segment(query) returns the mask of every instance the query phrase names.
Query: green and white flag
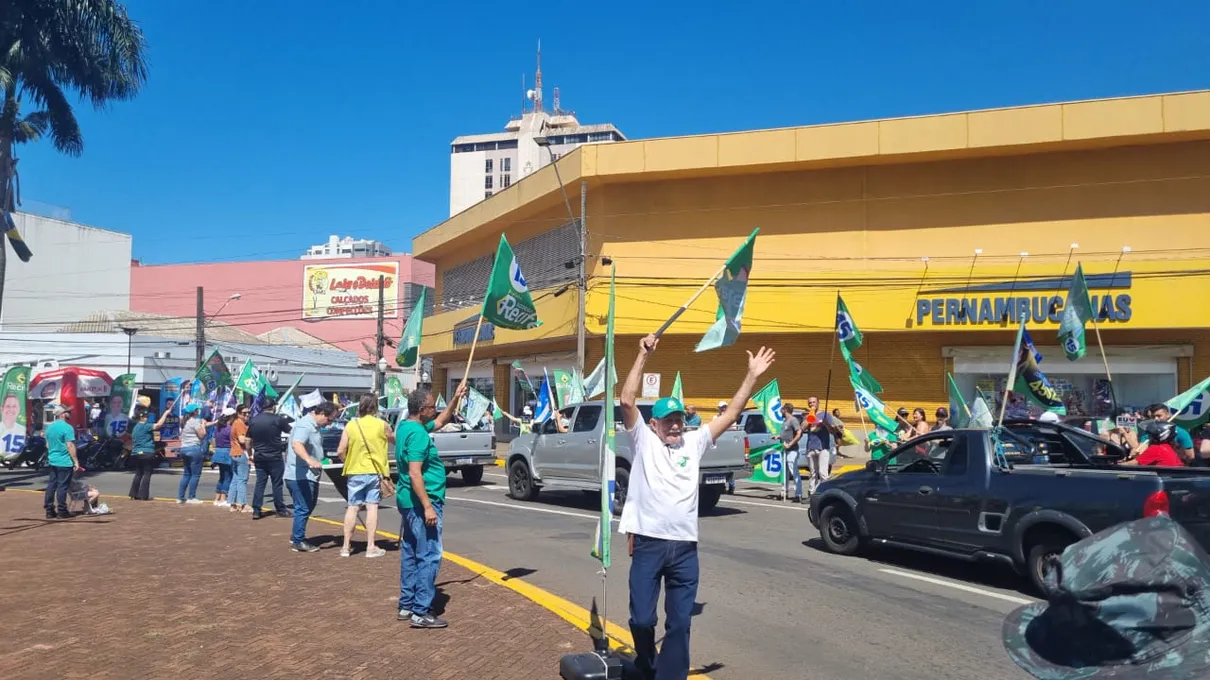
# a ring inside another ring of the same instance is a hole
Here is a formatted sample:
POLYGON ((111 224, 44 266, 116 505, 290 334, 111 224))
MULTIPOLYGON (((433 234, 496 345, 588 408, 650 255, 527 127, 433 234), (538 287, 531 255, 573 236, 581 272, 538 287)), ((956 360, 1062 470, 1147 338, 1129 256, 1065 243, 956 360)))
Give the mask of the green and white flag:
POLYGON ((247 394, 254 396, 259 393, 262 382, 262 377, 260 372, 249 358, 242 367, 238 380, 236 381, 235 388, 247 394))
POLYGON ((860 347, 863 341, 863 336, 840 295, 838 293, 836 304, 836 331, 842 354, 846 360, 852 362, 852 353, 860 347))
POLYGON ((851 378, 863 386, 863 388, 873 393, 877 394, 883 392, 883 387, 871 374, 864 370, 860 363, 854 360, 849 359, 848 362, 850 368, 851 378))
POLYGON ((469 426, 476 428, 493 403, 484 395, 472 387, 468 386, 463 408, 463 416, 469 426))
POLYGON ((439 394, 437 398, 435 403, 435 407, 440 411, 444 410, 448 405, 443 395, 439 394))
POLYGON ((419 358, 419 350, 422 337, 423 316, 426 302, 427 288, 422 288, 421 295, 413 307, 402 333, 397 350, 396 361, 399 366, 405 368, 414 368, 419 358))
POLYGON ((615 330, 615 286, 616 266, 611 266, 610 294, 606 327, 604 368, 600 371, 605 380, 604 396, 606 417, 601 418, 602 424, 599 477, 600 481, 600 512, 595 533, 592 555, 600 561, 603 569, 607 570, 611 564, 612 520, 616 485, 615 478, 616 425, 613 410, 616 376, 614 344, 615 330))
POLYGON ((482 316, 498 328, 517 330, 525 330, 535 328, 541 325, 528 285, 513 251, 502 233, 498 247, 482 310, 482 316))
POLYGON ((968 426, 974 428, 992 428, 994 421, 993 416, 990 410, 989 404, 985 396, 981 390, 976 387, 975 398, 971 406, 971 416, 968 426))
POLYGON ((1175 415, 1173 422, 1190 431, 1210 422, 1210 377, 1190 389, 1164 402, 1175 415))
POLYGON ((753 473, 748 481, 757 483, 776 484, 783 484, 785 477, 785 451, 780 441, 775 439, 773 443, 753 449, 748 454, 750 463, 753 467, 753 473))
POLYGON ((774 437, 779 435, 784 424, 784 417, 782 413, 782 403, 777 379, 774 379, 764 387, 751 398, 754 404, 763 417, 769 434, 774 437))
POLYGON ((715 287, 719 302, 716 314, 716 320, 696 347, 697 353, 734 344, 740 333, 749 277, 753 265, 754 242, 759 229, 755 229, 735 253, 727 260, 722 274, 716 282, 715 287))
POLYGON ((873 393, 866 389, 851 376, 850 381, 855 393, 856 404, 865 411, 867 416, 874 425, 889 432, 895 432, 898 426, 894 418, 887 414, 885 405, 873 393))
POLYGON ((1084 357, 1086 350, 1085 325, 1094 318, 1089 293, 1081 265, 1077 263, 1077 269, 1069 289, 1061 317, 1058 338, 1068 359, 1074 361, 1084 357))
POLYGON ((402 406, 404 398, 402 382, 398 376, 390 376, 386 378, 384 389, 387 408, 398 408, 402 406))
POLYGON ((493 398, 491 403, 492 409, 492 415, 493 419, 498 420, 505 417, 503 412, 494 398, 493 398))
MULTIPOLYGON (((602 359, 584 381, 584 391, 587 399, 591 399, 604 392, 606 387, 605 360, 603 357, 602 359)), ((615 385, 617 382, 616 365, 614 365, 610 377, 615 385)))
POLYGON ((947 376, 949 392, 949 403, 950 423, 952 427, 960 429, 968 426, 971 416, 971 410, 967 405, 951 373, 947 372, 947 376))
POLYGON ((232 386, 234 381, 231 374, 219 350, 215 349, 209 356, 198 368, 195 373, 194 380, 201 381, 203 388, 202 393, 214 392, 219 389, 232 386))
POLYGON ((683 404, 684 403, 683 392, 683 387, 680 373, 678 371, 676 375, 672 389, 671 396, 679 401, 683 404))
POLYGON ((0 392, 0 413, 4 416, 0 420, 0 457, 12 456, 21 452, 25 446, 27 438, 27 402, 31 368, 27 366, 14 366, 5 373, 0 392))
POLYGON ((557 402, 557 408, 563 408, 571 404, 578 403, 577 397, 576 383, 573 372, 568 370, 558 369, 554 369, 550 371, 550 375, 553 381, 553 388, 557 402))

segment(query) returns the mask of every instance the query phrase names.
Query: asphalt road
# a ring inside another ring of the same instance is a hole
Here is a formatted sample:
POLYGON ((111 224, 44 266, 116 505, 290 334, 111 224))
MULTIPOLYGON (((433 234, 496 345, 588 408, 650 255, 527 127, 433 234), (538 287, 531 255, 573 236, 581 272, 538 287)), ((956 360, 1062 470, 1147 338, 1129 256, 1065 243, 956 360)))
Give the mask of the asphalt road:
MULTIPOLYGON (((1022 578, 1000 567, 971 565, 896 551, 882 551, 850 559, 824 553, 804 507, 769 499, 770 488, 741 483, 734 496, 725 496, 717 510, 701 519, 701 582, 693 628, 693 663, 717 680, 781 679, 846 680, 857 677, 920 680, 980 678, 986 680, 1026 678, 1008 659, 1000 643, 1000 626, 1007 612, 1034 599, 1022 578)), ((537 502, 523 503, 508 498, 503 469, 489 469, 481 486, 464 487, 456 475, 451 477, 445 520, 446 550, 474 559, 586 607, 602 592, 598 564, 590 555, 595 520, 595 500, 578 492, 543 492, 537 502)), ((608 577, 608 619, 626 626, 628 560, 623 537, 614 534, 614 563, 608 577)), ((127 472, 88 475, 103 493, 126 496, 130 477, 127 472)), ((43 488, 45 475, 0 470, 0 484, 16 488, 43 488)), ((324 482, 317 515, 340 519, 345 506, 334 488, 324 482)), ((160 471, 153 482, 154 496, 174 497, 179 471, 160 471)), ((198 498, 211 499, 217 474, 206 472, 198 498)), ((398 514, 384 508, 382 530, 398 532, 398 514)), ((207 505, 180 508, 189 513, 223 512, 207 505)), ((337 528, 316 524, 310 533, 332 535, 337 528)))

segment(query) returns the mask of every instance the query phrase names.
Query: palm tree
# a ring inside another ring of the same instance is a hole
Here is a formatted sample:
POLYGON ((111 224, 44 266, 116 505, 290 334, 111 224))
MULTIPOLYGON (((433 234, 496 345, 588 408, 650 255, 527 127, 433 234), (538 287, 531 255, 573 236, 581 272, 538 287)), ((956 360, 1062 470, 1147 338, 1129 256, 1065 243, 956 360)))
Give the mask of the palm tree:
MULTIPOLYGON (((47 137, 58 151, 77 157, 83 152, 83 138, 67 93, 71 91, 101 110, 111 101, 134 98, 146 80, 145 41, 141 29, 127 14, 125 7, 115 0, 2 0, 6 6, 0 16, 0 149, 0 215, 8 227, 10 214, 17 206, 15 145, 47 137), (22 102, 31 103, 36 112, 21 117, 22 102)), ((0 242, 0 301, 2 305, 8 249, 0 242)), ((22 260, 29 260, 30 253, 15 246, 20 239, 15 230, 7 232, 22 260)))

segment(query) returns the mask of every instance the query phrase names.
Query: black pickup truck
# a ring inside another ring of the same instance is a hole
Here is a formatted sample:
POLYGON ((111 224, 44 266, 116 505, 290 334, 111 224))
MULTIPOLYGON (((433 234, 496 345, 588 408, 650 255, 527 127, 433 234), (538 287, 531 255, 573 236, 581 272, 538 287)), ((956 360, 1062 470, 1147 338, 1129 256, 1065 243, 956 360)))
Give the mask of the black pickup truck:
POLYGON ((1210 468, 1141 467, 1117 464, 1127 453, 1108 441, 1069 425, 1018 421, 1006 423, 1000 434, 1004 455, 996 457, 990 430, 970 429, 935 432, 906 442, 881 461, 870 461, 864 470, 846 473, 822 484, 811 499, 809 516, 828 551, 849 555, 869 543, 914 550, 971 561, 1000 561, 1027 575, 1039 590, 1047 567, 1069 544, 1115 524, 1161 513, 1170 514, 1204 546, 1210 548, 1210 468))

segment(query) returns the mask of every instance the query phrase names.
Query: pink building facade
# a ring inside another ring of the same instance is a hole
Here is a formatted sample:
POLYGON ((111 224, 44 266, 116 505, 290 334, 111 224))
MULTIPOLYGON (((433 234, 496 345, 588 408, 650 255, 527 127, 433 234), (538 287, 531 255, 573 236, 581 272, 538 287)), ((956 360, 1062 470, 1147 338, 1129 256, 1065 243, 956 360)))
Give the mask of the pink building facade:
POLYGON ((203 305, 206 317, 260 336, 273 331, 274 342, 284 345, 290 327, 348 351, 364 355, 363 343, 374 346, 380 277, 384 282, 385 334, 396 341, 423 287, 433 288, 435 276, 434 266, 407 255, 364 259, 298 260, 168 265, 131 265, 130 310, 179 317, 196 316, 196 287, 203 287, 203 305))

